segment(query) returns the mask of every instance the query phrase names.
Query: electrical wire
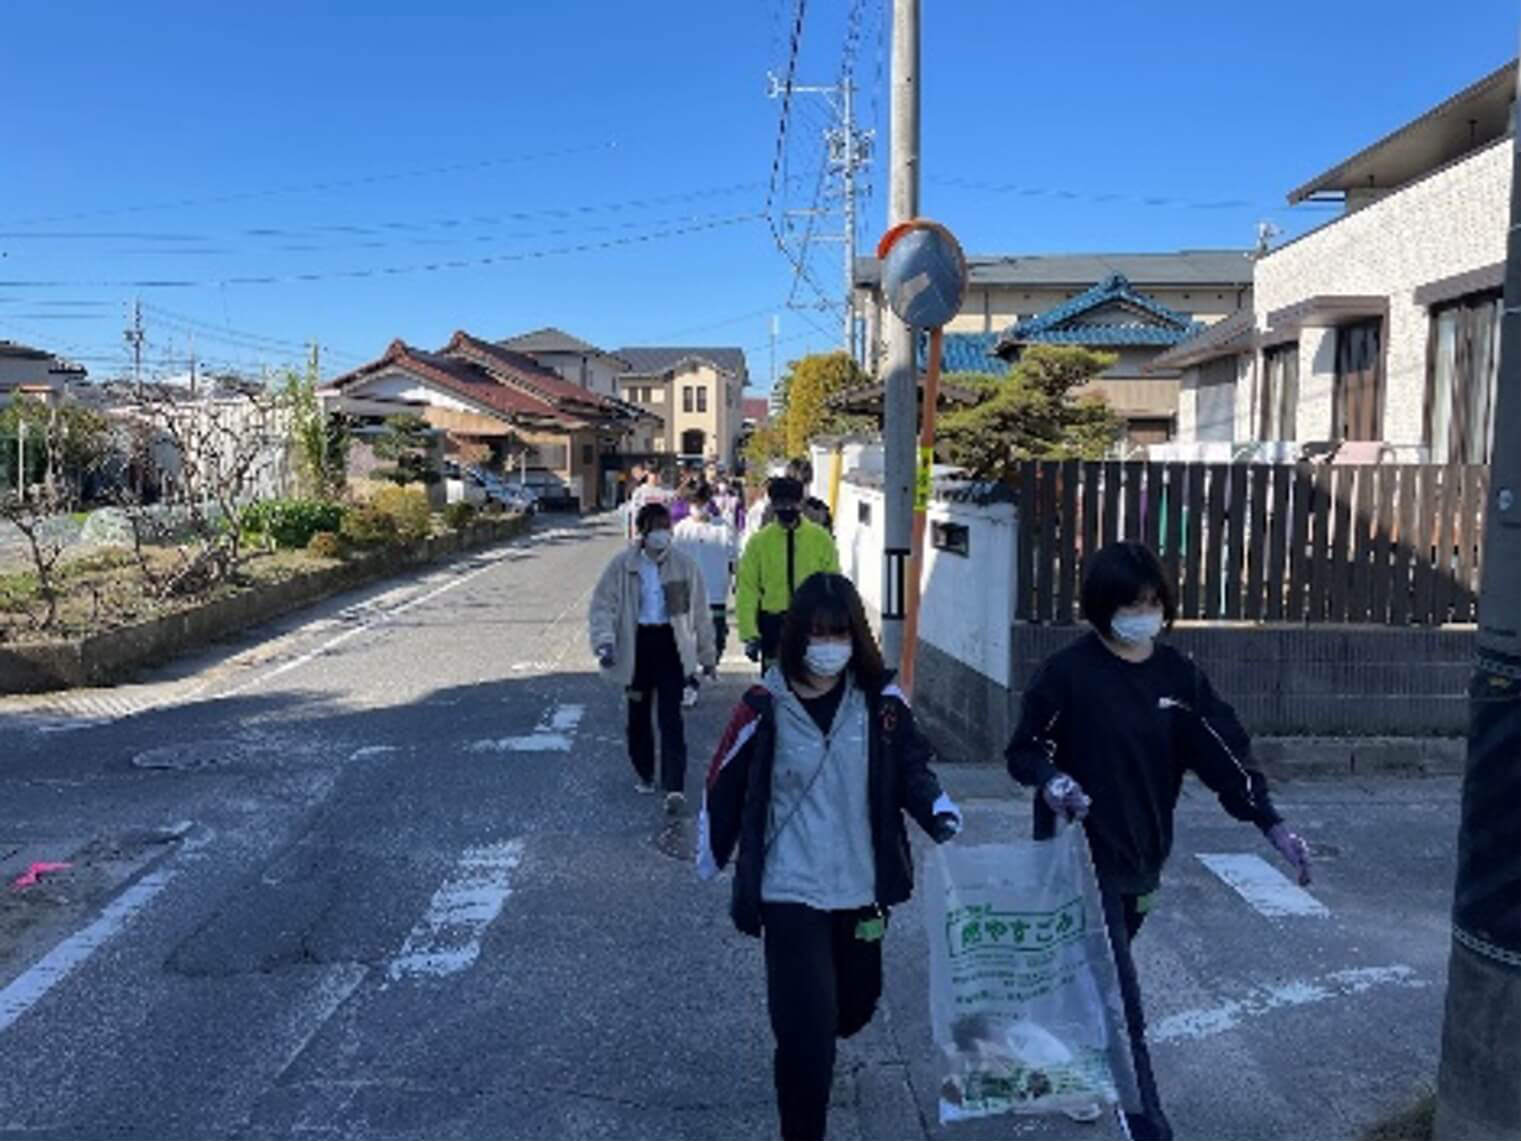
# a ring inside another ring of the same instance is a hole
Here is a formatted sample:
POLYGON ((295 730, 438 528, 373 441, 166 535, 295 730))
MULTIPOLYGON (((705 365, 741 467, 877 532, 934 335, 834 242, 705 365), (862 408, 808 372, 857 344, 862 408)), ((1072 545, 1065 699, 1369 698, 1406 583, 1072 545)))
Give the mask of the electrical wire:
POLYGON ((428 177, 535 162, 614 150, 619 145, 615 139, 605 142, 532 154, 507 156, 412 170, 344 179, 338 179, 210 196, 29 218, 0 223, 6 226, 26 226, 68 221, 215 205, 269 198, 289 194, 323 192, 421 177, 428 177))
POLYGON ((155 279, 106 281, 28 280, 0 281, 0 288, 29 289, 70 288, 131 289, 135 290, 190 289, 228 285, 253 286, 305 283, 332 280, 349 280, 468 269, 634 246, 709 231, 759 220, 764 215, 752 213, 720 218, 712 221, 605 240, 531 251, 507 251, 483 257, 384 267, 202 279, 155 279))

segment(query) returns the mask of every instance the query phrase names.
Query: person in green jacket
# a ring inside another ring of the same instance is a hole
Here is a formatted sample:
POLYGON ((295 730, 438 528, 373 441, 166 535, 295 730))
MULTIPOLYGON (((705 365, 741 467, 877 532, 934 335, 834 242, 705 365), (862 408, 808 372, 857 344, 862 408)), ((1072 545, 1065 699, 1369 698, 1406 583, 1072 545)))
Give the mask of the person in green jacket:
POLYGON ((764 671, 775 661, 783 620, 798 586, 817 572, 839 572, 839 560, 833 536, 824 528, 803 517, 804 487, 798 479, 777 476, 768 483, 768 496, 775 519, 751 537, 742 554, 737 577, 736 600, 738 631, 750 661, 760 661, 764 671))

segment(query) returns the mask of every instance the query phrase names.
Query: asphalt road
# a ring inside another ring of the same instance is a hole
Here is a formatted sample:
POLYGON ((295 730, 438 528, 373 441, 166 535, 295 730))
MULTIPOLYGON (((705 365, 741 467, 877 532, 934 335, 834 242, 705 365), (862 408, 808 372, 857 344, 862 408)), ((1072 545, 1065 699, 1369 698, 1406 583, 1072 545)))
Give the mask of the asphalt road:
MULTIPOLYGON (((759 947, 729 927, 726 883, 698 884, 690 860, 690 823, 668 828, 654 799, 635 795, 622 748, 620 700, 594 677, 583 640, 584 607, 598 572, 619 543, 614 523, 564 524, 414 579, 350 596, 117 689, 43 698, 0 698, 0 869, 8 882, 37 860, 72 864, 24 890, 0 890, 0 1137, 764 1137, 776 1134, 759 947)), ((1280 804, 1322 856, 1310 914, 1266 915, 1198 856, 1272 856, 1255 832, 1231 821, 1201 789, 1188 789, 1163 901, 1137 944, 1163 1096, 1180 1137, 1345 1138, 1410 1096, 1436 1072, 1458 784, 1432 780, 1311 783, 1280 787, 1280 804)), ((830 1128, 835 1138, 1116 1136, 1114 1125, 1007 1119, 941 1128, 935 1116, 939 1071, 927 1023, 927 940, 917 903, 893 915, 884 1002, 872 1027, 842 1047, 830 1128)), ((955 768, 941 774, 968 811, 967 843, 1027 834, 1028 805, 995 769, 955 768)), ((692 794, 745 669, 736 662, 692 714, 692 794)))

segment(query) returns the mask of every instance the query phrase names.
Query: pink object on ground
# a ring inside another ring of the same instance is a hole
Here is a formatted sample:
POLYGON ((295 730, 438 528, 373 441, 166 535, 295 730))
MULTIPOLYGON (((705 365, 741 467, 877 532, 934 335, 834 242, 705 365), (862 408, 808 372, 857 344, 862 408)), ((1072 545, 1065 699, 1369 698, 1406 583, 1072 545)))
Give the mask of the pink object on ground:
POLYGON ((69 869, 74 865, 66 862, 34 862, 29 866, 28 870, 13 881, 12 890, 21 890, 39 883, 42 875, 49 874, 69 869))

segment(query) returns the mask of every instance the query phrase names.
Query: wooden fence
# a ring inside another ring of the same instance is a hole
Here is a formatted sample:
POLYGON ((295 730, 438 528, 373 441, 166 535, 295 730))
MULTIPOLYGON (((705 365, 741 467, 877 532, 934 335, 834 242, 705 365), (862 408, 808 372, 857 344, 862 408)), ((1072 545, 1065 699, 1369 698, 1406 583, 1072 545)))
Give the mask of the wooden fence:
POLYGON ((1023 622, 1075 623, 1084 568, 1090 554, 1116 538, 1143 541, 1159 553, 1178 586, 1179 619, 1402 625, 1464 623, 1475 621, 1488 467, 1483 465, 1275 465, 1029 461, 1021 463, 1017 481, 1018 528, 1016 617, 1023 622))

